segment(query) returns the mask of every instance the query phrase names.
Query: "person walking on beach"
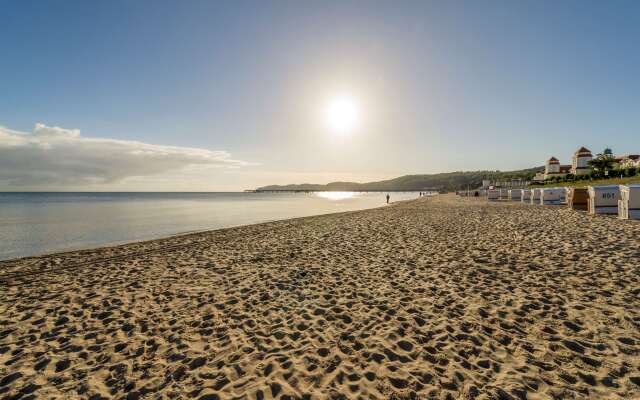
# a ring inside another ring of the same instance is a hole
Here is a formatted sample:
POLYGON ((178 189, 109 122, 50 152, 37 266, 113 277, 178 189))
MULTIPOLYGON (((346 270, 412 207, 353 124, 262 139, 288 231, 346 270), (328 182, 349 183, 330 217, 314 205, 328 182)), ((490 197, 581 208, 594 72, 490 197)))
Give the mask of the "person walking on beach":
POLYGON ((386 203, 389 204, 390 196, 387 192, 386 199, 386 203))

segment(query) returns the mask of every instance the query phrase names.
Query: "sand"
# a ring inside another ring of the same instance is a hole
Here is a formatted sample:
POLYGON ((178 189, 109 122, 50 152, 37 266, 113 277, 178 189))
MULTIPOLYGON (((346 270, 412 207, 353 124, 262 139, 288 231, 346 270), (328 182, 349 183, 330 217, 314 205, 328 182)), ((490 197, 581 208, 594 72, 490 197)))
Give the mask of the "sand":
POLYGON ((378 209, 304 218, 188 235, 115 247, 18 260, 0 265, 0 398, 111 398, 290 399, 294 398, 429 399, 507 399, 640 398, 640 223, 600 216, 594 217, 568 209, 460 199, 448 195, 396 204, 378 209))

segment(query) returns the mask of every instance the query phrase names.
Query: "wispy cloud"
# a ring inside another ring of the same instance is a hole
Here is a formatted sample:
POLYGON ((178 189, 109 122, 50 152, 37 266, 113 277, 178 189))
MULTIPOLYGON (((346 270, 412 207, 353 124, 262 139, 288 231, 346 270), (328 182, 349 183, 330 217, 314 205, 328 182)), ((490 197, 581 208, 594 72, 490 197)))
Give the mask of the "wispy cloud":
POLYGON ((134 141, 103 138, 83 138, 79 130, 47 126, 38 122, 31 133, 22 132, 0 127, 0 187, 56 187, 63 189, 68 186, 74 187, 102 185, 116 183, 126 179, 152 176, 157 177, 166 173, 174 175, 180 171, 227 168, 236 168, 249 164, 243 161, 232 159, 228 152, 195 148, 157 145, 134 141))

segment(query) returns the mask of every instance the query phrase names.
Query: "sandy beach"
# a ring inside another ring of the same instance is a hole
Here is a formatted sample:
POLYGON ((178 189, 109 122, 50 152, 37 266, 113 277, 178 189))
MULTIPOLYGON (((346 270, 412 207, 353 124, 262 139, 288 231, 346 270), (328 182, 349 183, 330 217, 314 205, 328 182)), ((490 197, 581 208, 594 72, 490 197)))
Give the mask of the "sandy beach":
POLYGON ((298 399, 346 398, 361 399, 640 399, 640 222, 588 215, 563 208, 500 203, 442 195, 375 209, 312 217, 206 232, 114 247, 24 259, 0 264, 0 399, 60 398, 117 399, 298 399))

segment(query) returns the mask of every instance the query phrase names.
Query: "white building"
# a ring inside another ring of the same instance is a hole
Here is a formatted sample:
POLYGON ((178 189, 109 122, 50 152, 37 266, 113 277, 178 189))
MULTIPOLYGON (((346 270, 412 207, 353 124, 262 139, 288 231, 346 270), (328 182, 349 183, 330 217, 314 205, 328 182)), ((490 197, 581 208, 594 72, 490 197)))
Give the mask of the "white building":
POLYGON ((545 164, 545 169, 543 173, 538 174, 534 180, 543 180, 555 176, 563 176, 568 174, 581 175, 588 174, 591 170, 591 169, 588 163, 593 157, 589 149, 581 147, 574 152, 571 165, 561 165, 559 160, 552 156, 545 164))
POLYGON ((553 156, 545 163, 545 175, 546 177, 555 175, 559 174, 560 170, 560 163, 558 159, 553 156))
POLYGON ((593 157, 591 151, 584 147, 580 147, 574 154, 572 160, 571 170, 570 172, 575 175, 581 175, 588 174, 591 170, 591 169, 588 163, 593 157))
POLYGON ((571 165, 561 165, 559 160, 553 156, 545 163, 544 180, 554 176, 563 176, 571 172, 571 165))
MULTIPOLYGON (((554 176, 564 176, 568 174, 572 174, 577 176, 589 174, 591 170, 589 163, 593 158, 591 151, 585 147, 581 147, 574 152, 571 165, 561 165, 559 159, 552 157, 546 161, 544 171, 538 172, 533 179, 533 181, 540 182, 545 180, 554 176)), ((622 168, 640 167, 640 155, 636 154, 630 154, 622 156, 615 157, 614 164, 614 168, 622 168)))

